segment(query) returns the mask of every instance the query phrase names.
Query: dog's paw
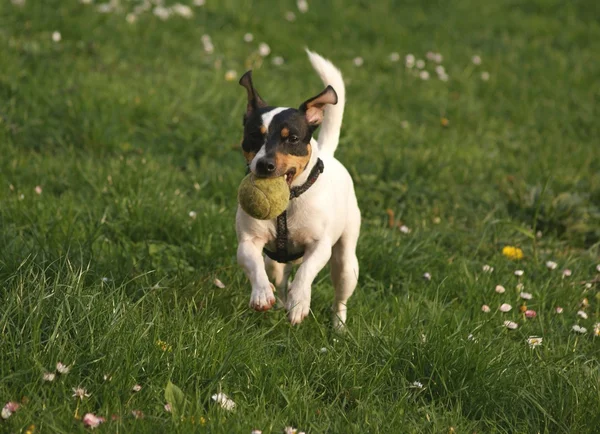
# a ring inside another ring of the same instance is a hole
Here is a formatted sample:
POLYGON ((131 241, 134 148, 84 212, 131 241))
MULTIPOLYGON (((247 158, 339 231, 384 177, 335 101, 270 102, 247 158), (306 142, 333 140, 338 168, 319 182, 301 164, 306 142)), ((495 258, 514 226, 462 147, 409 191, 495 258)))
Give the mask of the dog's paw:
POLYGON ((253 288, 252 291, 249 306, 253 309, 257 311, 265 311, 271 309, 276 302, 276 300, 273 291, 274 287, 269 281, 269 286, 265 288, 253 288))
POLYGON ((288 312, 288 318, 291 324, 294 325, 300 324, 308 315, 310 310, 310 293, 307 294, 303 292, 291 290, 287 297, 286 304, 286 308, 288 312))

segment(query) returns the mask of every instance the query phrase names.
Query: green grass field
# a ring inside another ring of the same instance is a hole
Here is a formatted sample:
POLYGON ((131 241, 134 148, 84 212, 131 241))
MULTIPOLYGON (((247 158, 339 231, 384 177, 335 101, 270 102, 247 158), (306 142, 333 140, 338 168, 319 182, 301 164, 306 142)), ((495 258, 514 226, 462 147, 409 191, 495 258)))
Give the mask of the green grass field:
POLYGON ((208 0, 187 18, 174 14, 165 21, 148 10, 125 18, 144 2, 121 1, 118 9, 106 13, 76 0, 3 1, 0 8, 0 407, 13 400, 22 406, 0 425, 0 433, 85 433, 82 416, 89 411, 107 419, 97 432, 116 433, 142 432, 281 433, 287 425, 312 433, 599 433, 600 421, 600 227, 600 8, 588 0, 476 1, 312 0, 306 13, 299 12, 295 1, 208 0), (236 79, 251 66, 259 93, 272 105, 297 105, 323 89, 303 50, 306 46, 331 59, 346 76, 348 102, 337 156, 352 173, 364 219, 358 251, 362 277, 349 305, 348 333, 340 337, 331 330, 332 285, 325 269, 313 284, 312 313, 299 327, 290 327, 282 309, 259 314, 248 309, 250 286, 235 259, 236 189, 246 170, 239 146, 246 93, 236 79), (440 52, 449 81, 439 80, 433 61, 427 60, 428 81, 404 64, 407 53, 424 60, 427 51, 440 52), (170 414, 164 410, 166 385, 170 381, 181 389, 170 414), (237 403, 234 412, 223 409, 210 398, 221 391, 237 403), (54 372, 58 361, 70 366, 70 372, 45 382, 42 375, 54 372), (516 261, 501 254, 505 246, 521 247, 525 257, 516 261), (388 208, 410 233, 388 226, 388 208), (91 394, 81 401, 71 396, 77 386, 91 394), (209 34, 215 51, 207 53, 201 37, 209 34), (272 51, 264 60, 257 52, 263 41, 272 51), (543 337, 542 345, 530 349, 529 336, 543 337), (520 308, 525 305, 538 315, 527 319, 520 308), (513 305, 509 313, 498 311, 502 302, 513 305), (518 323, 516 331, 504 327, 504 320, 518 323), (521 290, 532 294, 532 300, 520 299, 521 290))

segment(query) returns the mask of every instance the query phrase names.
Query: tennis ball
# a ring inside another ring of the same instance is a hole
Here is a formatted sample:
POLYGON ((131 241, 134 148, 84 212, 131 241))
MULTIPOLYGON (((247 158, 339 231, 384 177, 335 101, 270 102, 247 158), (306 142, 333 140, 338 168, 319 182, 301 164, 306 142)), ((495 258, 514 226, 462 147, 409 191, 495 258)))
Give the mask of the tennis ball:
POLYGON ((287 209, 289 201, 290 191, 284 176, 273 178, 260 178, 251 173, 242 180, 238 190, 238 201, 243 210, 251 216, 257 219, 264 220, 274 219, 287 209))

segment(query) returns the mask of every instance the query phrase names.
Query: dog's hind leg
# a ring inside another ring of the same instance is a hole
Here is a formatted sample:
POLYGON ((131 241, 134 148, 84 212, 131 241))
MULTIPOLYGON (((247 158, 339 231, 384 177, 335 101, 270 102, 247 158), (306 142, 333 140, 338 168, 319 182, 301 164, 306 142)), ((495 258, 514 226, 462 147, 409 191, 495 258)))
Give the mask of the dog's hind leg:
POLYGON ((275 286, 277 290, 277 297, 285 304, 289 278, 293 267, 291 263, 283 264, 271 259, 267 256, 265 256, 265 267, 270 280, 275 286))
POLYGON ((360 217, 358 217, 358 224, 350 225, 334 246, 332 250, 332 255, 330 263, 331 269, 331 275, 335 291, 335 299, 333 307, 333 328, 342 332, 345 328, 345 324, 347 316, 347 301, 353 293, 357 284, 359 273, 359 266, 355 251, 358 239, 360 224, 360 217))

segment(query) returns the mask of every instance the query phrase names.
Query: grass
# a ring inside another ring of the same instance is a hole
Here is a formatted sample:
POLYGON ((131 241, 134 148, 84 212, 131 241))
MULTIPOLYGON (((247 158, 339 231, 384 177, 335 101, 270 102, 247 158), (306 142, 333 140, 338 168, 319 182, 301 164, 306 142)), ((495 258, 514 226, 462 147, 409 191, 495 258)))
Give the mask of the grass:
POLYGON ((21 402, 21 409, 0 425, 0 431, 69 433, 86 431, 79 417, 90 411, 109 419, 98 432, 199 432, 222 433, 279 432, 291 425, 310 433, 415 432, 446 433, 593 433, 600 424, 600 339, 592 333, 600 311, 597 263, 600 255, 600 81, 600 14, 593 2, 548 0, 522 2, 352 1, 311 2, 308 14, 298 13, 294 2, 210 1, 188 20, 178 16, 163 21, 147 11, 130 25, 124 17, 138 3, 122 1, 123 11, 104 14, 75 1, 28 1, 21 7, 3 1, 0 10, 0 398, 21 402), (313 284, 312 315, 299 327, 291 327, 280 309, 262 314, 248 310, 250 287, 235 261, 234 217, 237 185, 245 173, 239 143, 245 94, 236 82, 223 79, 230 68, 239 76, 252 64, 257 89, 273 105, 298 104, 322 89, 302 50, 305 45, 332 59, 346 75, 348 100, 338 157, 352 173, 364 218, 358 252, 361 269, 359 286, 349 305, 349 333, 337 337, 330 329, 331 282, 324 271, 313 284), (429 61, 430 80, 422 80, 387 56, 393 51, 422 58, 429 49, 443 54, 449 82, 438 81, 429 61), (177 417, 164 412, 165 388, 169 380, 183 391, 177 417), (537 311, 536 319, 525 319, 520 312, 519 281, 534 298, 526 306, 537 311), (219 408, 210 397, 221 390, 237 402, 234 413, 219 408), (72 369, 49 384, 41 380, 60 360, 72 369), (525 258, 516 262, 501 255, 504 245, 520 246, 525 258), (388 226, 387 209, 412 230, 408 235, 388 226), (254 54, 260 41, 268 42, 273 53, 263 62, 254 54), (78 385, 92 394, 80 404, 70 395, 78 385), (210 34, 216 50, 208 55, 200 42, 202 34, 210 34), (543 336, 543 346, 530 350, 526 338, 543 336), (585 297, 588 320, 575 315, 585 297), (514 332, 502 327, 505 319, 519 322, 514 332), (498 305, 511 302, 513 311, 500 314, 498 305), (286 58, 282 67, 270 64, 276 54, 286 58), (570 330, 575 323, 588 329, 582 336, 570 330), (296 11, 296 22, 283 19, 287 10, 296 11), (543 264, 554 259, 560 266, 552 272, 543 264), (246 31, 255 35, 253 43, 242 42, 246 31), (362 68, 352 64, 356 55, 365 58, 362 68), (478 67, 470 61, 476 53, 484 60, 478 67), (135 420, 131 411, 140 409, 146 417, 135 420), (507 287, 504 295, 493 291, 498 283, 507 287), (226 283, 224 290, 213 285, 215 277, 226 283), (61 32, 61 42, 52 42, 53 31, 61 32), (494 267, 492 274, 481 271, 485 263, 494 267), (572 277, 562 278, 564 268, 572 269, 572 277))

